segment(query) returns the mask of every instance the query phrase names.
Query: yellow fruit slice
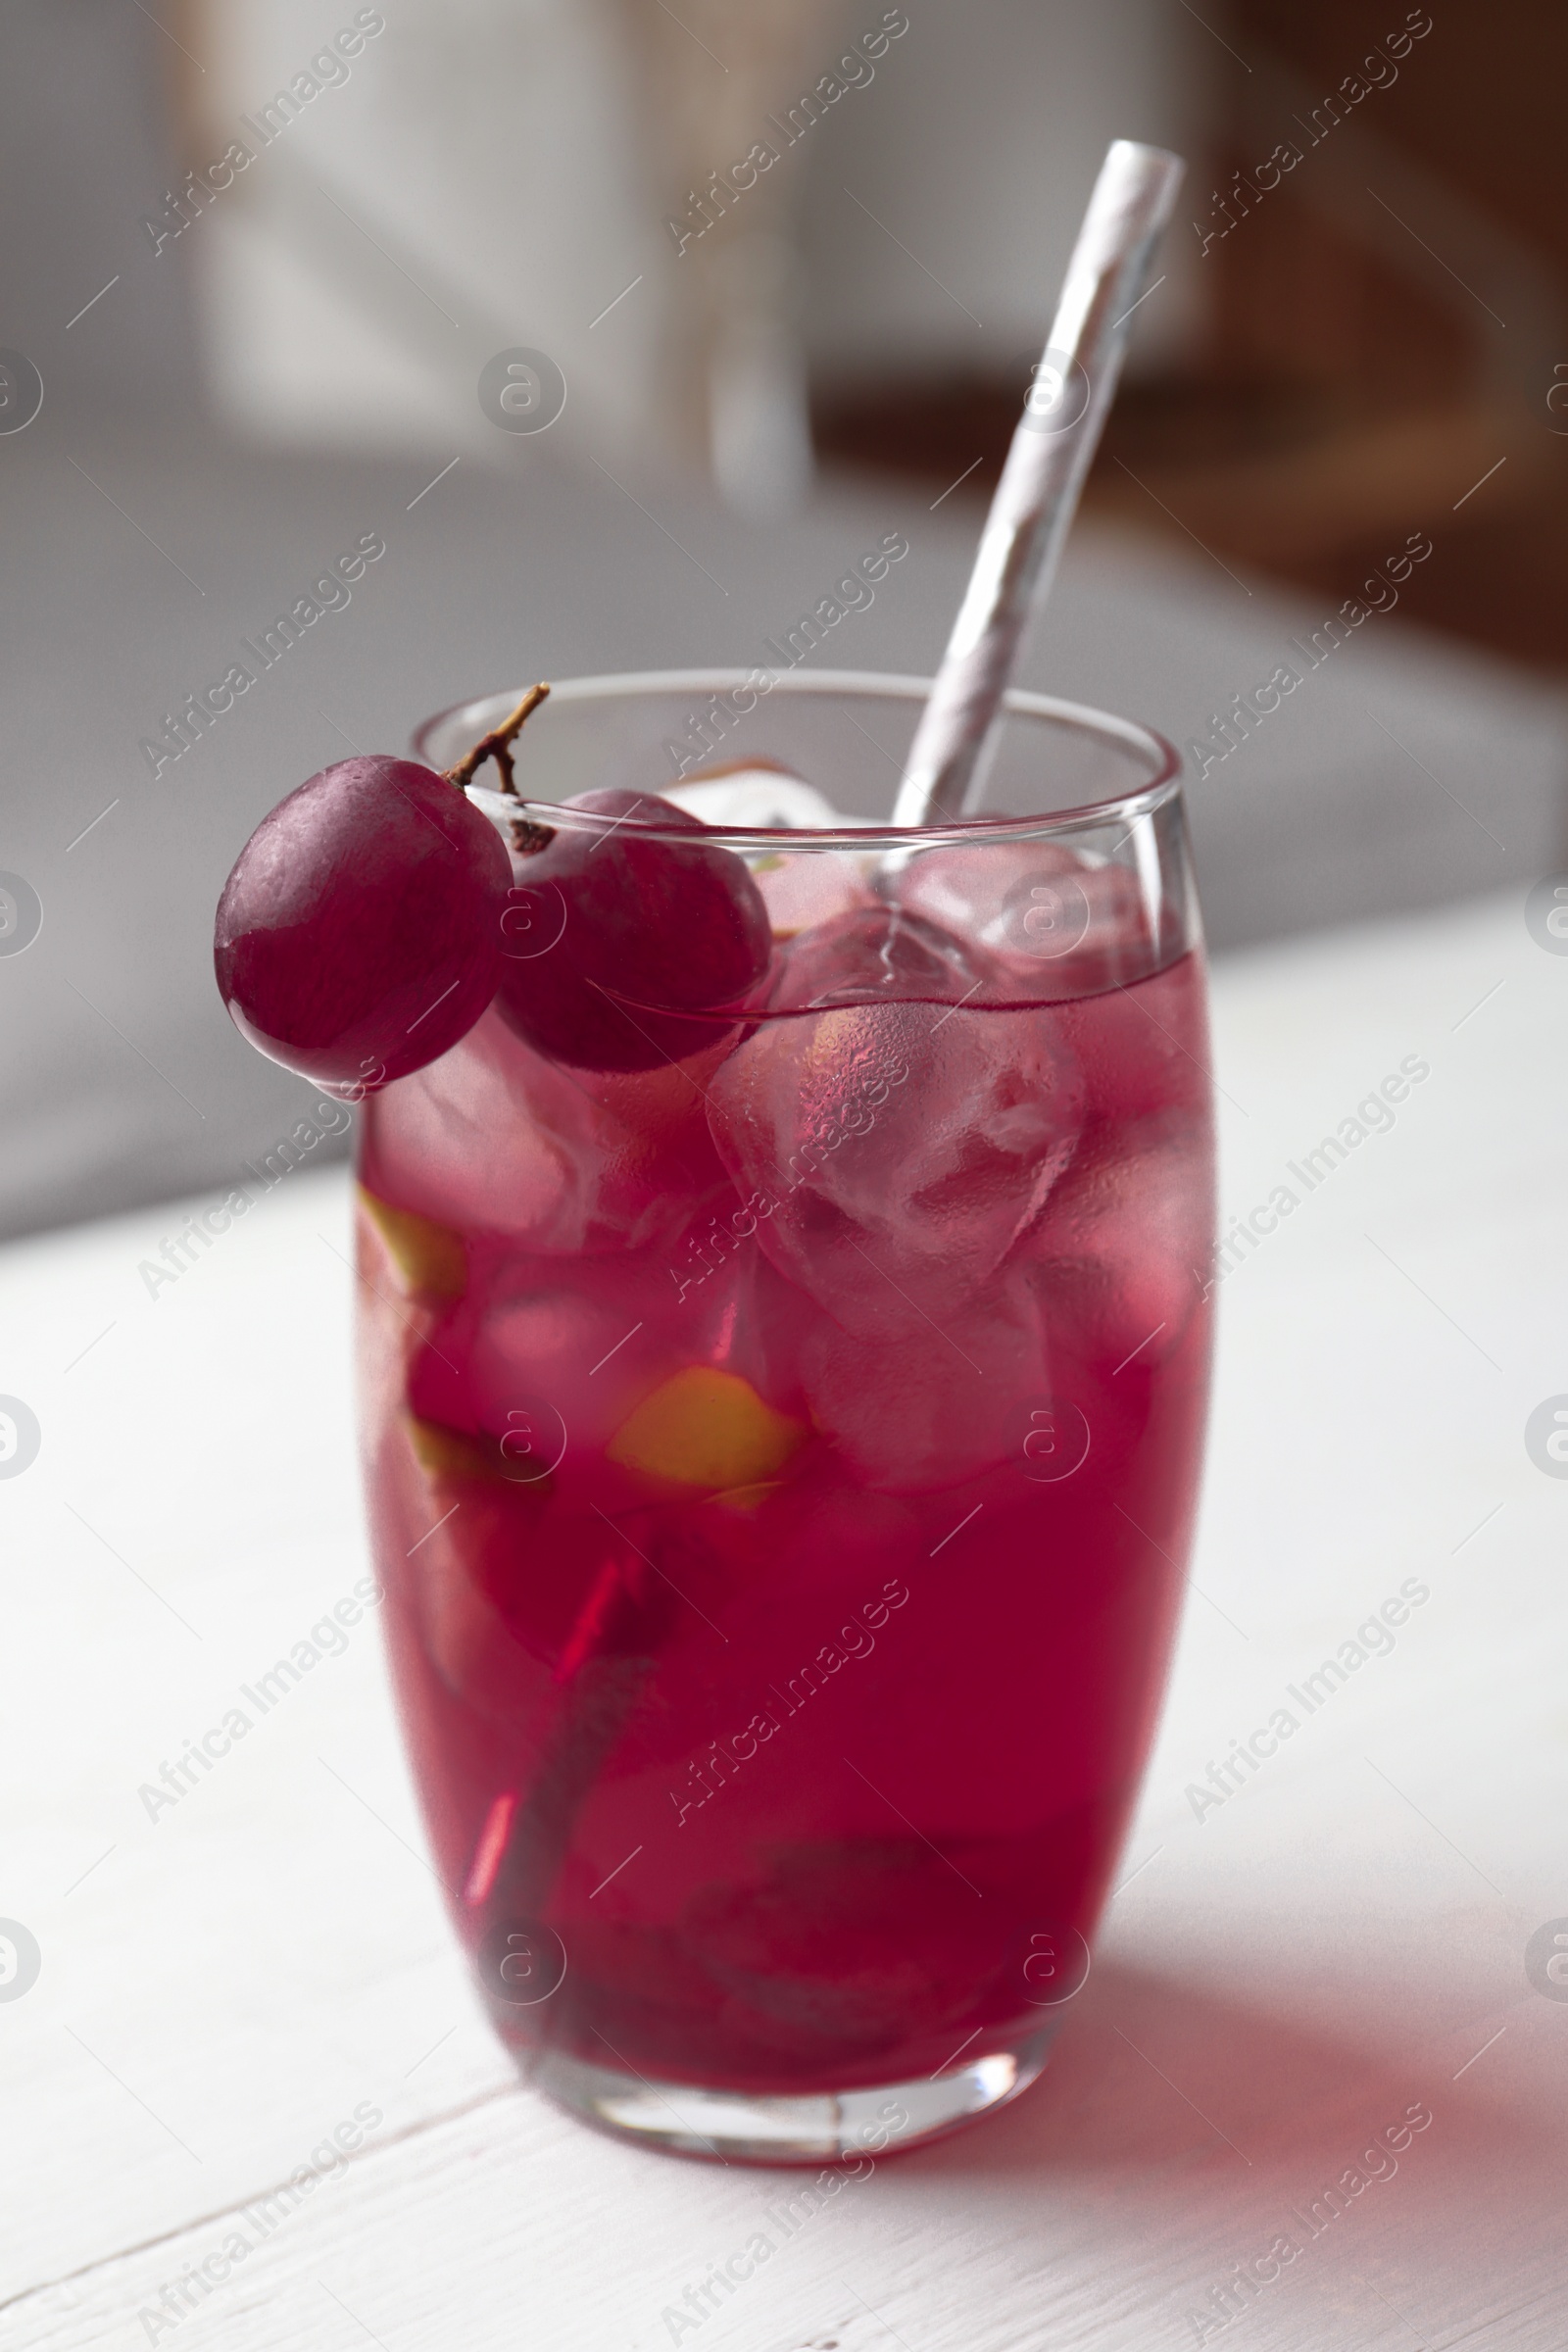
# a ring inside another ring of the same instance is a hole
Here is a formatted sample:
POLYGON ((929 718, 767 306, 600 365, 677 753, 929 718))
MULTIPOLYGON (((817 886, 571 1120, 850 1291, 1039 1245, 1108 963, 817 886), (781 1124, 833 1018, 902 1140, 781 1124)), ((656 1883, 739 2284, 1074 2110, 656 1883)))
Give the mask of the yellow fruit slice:
POLYGON ((781 1481, 768 1479, 715 1494, 710 1499, 710 1507, 743 1517, 750 1517, 760 1510, 771 1496, 780 1490, 781 1481))
POLYGON ((772 1476, 797 1448, 807 1434, 801 1425, 776 1412, 739 1375, 694 1365, 678 1372, 642 1400, 617 1430, 607 1450, 611 1460, 679 1485, 718 1490, 741 1488, 772 1476))
POLYGON ((554 1489, 550 1472, 522 1477, 509 1476, 508 1460, 497 1443, 473 1437, 405 1411, 404 1422, 415 1458, 427 1479, 437 1485, 478 1481, 493 1487, 510 1487, 519 1498, 543 1502, 554 1489))
POLYGON ((466 1257, 462 1240, 456 1233, 416 1213, 385 1203, 362 1185, 358 1188, 359 1201, 383 1241, 406 1292, 438 1298, 457 1298, 466 1292, 467 1280, 466 1257))
POLYGON ((439 1424, 407 1413, 406 1423, 414 1453, 421 1469, 433 1479, 469 1478, 494 1479, 497 1474, 495 1464, 476 1441, 439 1424))

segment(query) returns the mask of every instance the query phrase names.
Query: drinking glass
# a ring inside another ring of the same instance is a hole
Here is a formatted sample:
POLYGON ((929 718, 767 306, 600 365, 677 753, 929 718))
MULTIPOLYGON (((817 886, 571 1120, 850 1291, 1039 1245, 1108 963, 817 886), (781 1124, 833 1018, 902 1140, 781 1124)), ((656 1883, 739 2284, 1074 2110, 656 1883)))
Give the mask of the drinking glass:
MULTIPOLYGON (((1208 1390, 1213 1144, 1200 939, 1174 752, 1139 725, 1042 696, 1012 692, 987 817, 903 834, 880 822, 928 686, 916 679, 751 671, 625 676, 559 684, 516 742, 517 785, 539 822, 608 826, 553 806, 592 787, 665 793, 760 760, 810 781, 839 821, 709 834, 747 863, 768 907, 775 951, 762 990, 695 1023, 683 1058, 627 1073, 556 1064, 490 1011, 447 1055, 365 1102, 360 1156, 361 1330, 366 1479, 397 1695, 443 1886, 498 2032, 548 2096, 626 2139, 731 2159, 834 2161, 915 2144, 1013 2097, 1037 2076, 1088 1962, 1159 1707, 1191 1539, 1208 1390)), ((515 801, 476 794, 517 846, 506 951, 522 961, 557 950, 566 908, 530 884, 515 801)), ((417 756, 444 767, 512 707, 508 691, 449 710, 419 731, 417 756)))

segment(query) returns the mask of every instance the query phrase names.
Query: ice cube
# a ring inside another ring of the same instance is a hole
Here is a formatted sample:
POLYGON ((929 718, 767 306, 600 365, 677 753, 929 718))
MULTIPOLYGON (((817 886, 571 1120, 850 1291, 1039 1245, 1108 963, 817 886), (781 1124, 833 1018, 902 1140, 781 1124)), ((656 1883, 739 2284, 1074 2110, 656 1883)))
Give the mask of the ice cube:
POLYGON ((927 1492, 958 1485, 1019 1452, 1016 1399, 1046 1397, 1051 1392, 1039 1320, 1021 1284, 1015 1281, 984 1294, 961 1313, 884 1340, 854 1336, 823 1316, 802 1349, 802 1377, 814 1424, 867 1485, 892 1494, 927 1492))
POLYGON ((846 824, 820 791, 793 773, 770 761, 760 760, 701 773, 665 789, 661 796, 713 828, 836 830, 846 824))
POLYGON ((1086 1149, 1055 1195, 1032 1242, 1027 1272, 1050 1340, 1081 1360, 1116 1367, 1131 1358, 1146 1369, 1165 1359, 1178 1347, 1204 1293, 1212 1248, 1213 1218, 1212 1168, 1206 1124, 1199 1111, 1171 1109, 1162 1115, 1105 1130, 1086 1149))
POLYGON ((762 1204, 757 1236, 775 1264, 858 1338, 887 1341, 928 1330, 963 1312, 1041 1210, 1074 1150, 1082 1110, 1082 1075, 1051 1009, 990 1010, 960 1004, 969 967, 956 942, 884 912, 814 933, 788 956, 773 1004, 826 1004, 826 1010, 772 1011, 708 1080, 709 1118, 720 1155, 743 1195, 762 1204))
POLYGON ((807 930, 826 925, 859 908, 871 907, 874 903, 867 877, 868 859, 844 852, 813 850, 792 854, 786 851, 751 860, 753 876, 767 907, 770 926, 775 940, 788 940, 807 930))
POLYGON ((866 899, 794 943, 780 964, 768 1002, 772 1011, 894 1002, 956 1003, 985 991, 990 972, 986 963, 975 964, 953 934, 881 901, 866 899))
MULTIPOLYGON (((502 1440, 514 1429, 520 1434, 511 1447, 519 1480, 598 1458, 627 1413, 682 1360, 667 1314, 669 1286, 660 1266, 640 1257, 583 1260, 566 1270, 556 1260, 514 1258, 505 1261, 478 1305, 466 1373, 474 1410, 483 1430, 502 1440)), ((682 1336, 698 1336, 694 1318, 682 1336)))
POLYGON ((1137 977, 1149 964, 1153 944, 1137 873, 1116 863, 1088 863, 1058 843, 990 841, 972 846, 935 849, 907 859, 895 881, 898 904, 976 944, 1008 979, 1007 996, 1073 994, 1137 977))
POLYGON ((698 1238, 710 1270, 700 1276, 694 1251, 680 1263, 662 1250, 582 1256, 567 1266, 558 1257, 513 1253, 477 1271, 468 1295, 436 1326, 410 1378, 411 1403, 418 1416, 500 1444, 508 1464, 500 1474, 523 1484, 545 1476, 612 1509, 607 1487, 640 1497, 680 1488, 746 1486, 774 1476, 809 1432, 798 1367, 800 1345, 816 1311, 794 1286, 786 1284, 750 1239, 736 1241, 726 1216, 732 1246, 727 1255, 708 1226, 698 1238))
POLYGON ((365 1174, 371 1191, 458 1232, 498 1235, 530 1251, 561 1254, 643 1248, 688 1224, 698 1203, 725 1188, 724 1172, 713 1155, 702 1105, 707 1074, 727 1051, 729 1031, 708 1052, 682 1064, 628 1076, 568 1071, 549 1061, 517 1037, 491 1007, 464 1041, 436 1062, 386 1089, 367 1103, 365 1174))

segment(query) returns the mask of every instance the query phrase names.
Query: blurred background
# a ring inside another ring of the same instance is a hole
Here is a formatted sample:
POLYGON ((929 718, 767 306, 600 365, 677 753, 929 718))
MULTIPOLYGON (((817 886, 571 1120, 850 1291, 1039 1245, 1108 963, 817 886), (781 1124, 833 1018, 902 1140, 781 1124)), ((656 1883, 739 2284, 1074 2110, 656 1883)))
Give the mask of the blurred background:
POLYGON ((0 865, 37 896, 42 927, 22 954, 0 940, 0 1234, 213 1186, 288 1131, 306 1091, 241 1045, 210 981, 211 909, 234 854, 267 807, 349 748, 399 750, 429 710, 536 676, 755 662, 889 532, 910 553, 809 657, 821 666, 926 673, 935 665, 1099 158, 1117 134, 1177 147, 1191 168, 1070 555, 1021 682, 1137 714, 1186 746, 1209 936, 1216 950, 1528 884, 1565 862, 1568 772, 1563 626, 1568 467, 1568 217, 1559 121, 1568 23, 1539 0, 1458 11, 1327 0, 1307 14, 1277 0, 9 0, 0 28, 0 508, 4 520, 6 789, 0 865), (315 613, 227 712, 199 725, 188 707, 286 612, 315 613), (1279 714, 1226 751, 1224 711, 1286 660, 1306 674, 1279 714), (329 562, 378 542, 347 598, 312 599, 329 562), (1380 606, 1315 662, 1302 652, 1348 598, 1380 606))

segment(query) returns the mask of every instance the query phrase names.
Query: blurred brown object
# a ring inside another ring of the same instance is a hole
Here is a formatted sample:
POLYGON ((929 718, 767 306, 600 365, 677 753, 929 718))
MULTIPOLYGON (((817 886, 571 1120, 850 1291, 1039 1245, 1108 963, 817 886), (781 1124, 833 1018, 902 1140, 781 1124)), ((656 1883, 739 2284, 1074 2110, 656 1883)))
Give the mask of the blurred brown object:
MULTIPOLYGON (((1120 398, 1089 488, 1090 509, 1197 541, 1218 562, 1242 564, 1331 597, 1349 596, 1395 539, 1419 528, 1432 536, 1438 558, 1411 581, 1405 611, 1490 647, 1557 670, 1568 661, 1568 223, 1560 94, 1568 75, 1568 17, 1550 0, 1496 0, 1484 12, 1328 0, 1308 14, 1286 0, 1237 0, 1227 15, 1207 10, 1192 37, 1221 40, 1219 124, 1212 154, 1195 162, 1175 236, 1197 241, 1208 299, 1202 348, 1185 374, 1131 381, 1120 398)), ((1015 377, 948 377, 916 391, 871 382, 818 388, 817 444, 826 456, 917 471, 945 489, 977 461, 966 491, 994 480, 1027 383, 1021 356, 1015 377)))

